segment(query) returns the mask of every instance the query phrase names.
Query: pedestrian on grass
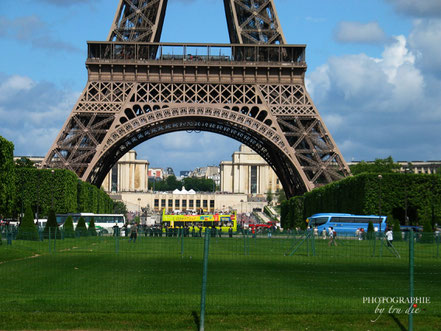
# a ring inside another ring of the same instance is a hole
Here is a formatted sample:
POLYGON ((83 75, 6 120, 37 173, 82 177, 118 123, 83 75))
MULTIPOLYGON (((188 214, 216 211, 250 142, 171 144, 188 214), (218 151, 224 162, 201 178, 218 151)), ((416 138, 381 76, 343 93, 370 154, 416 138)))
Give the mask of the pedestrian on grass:
POLYGON ((393 233, 391 229, 389 228, 387 232, 386 233, 386 238, 387 246, 390 247, 392 246, 393 238, 393 233))
POLYGON ((131 229, 130 238, 129 242, 131 242, 133 239, 133 243, 135 243, 137 238, 137 233, 138 231, 137 224, 134 224, 131 229))
POLYGON ((329 235, 330 239, 328 243, 328 246, 335 245, 333 246, 337 246, 337 244, 335 240, 337 232, 336 234, 336 231, 332 228, 334 227, 330 227, 329 235))

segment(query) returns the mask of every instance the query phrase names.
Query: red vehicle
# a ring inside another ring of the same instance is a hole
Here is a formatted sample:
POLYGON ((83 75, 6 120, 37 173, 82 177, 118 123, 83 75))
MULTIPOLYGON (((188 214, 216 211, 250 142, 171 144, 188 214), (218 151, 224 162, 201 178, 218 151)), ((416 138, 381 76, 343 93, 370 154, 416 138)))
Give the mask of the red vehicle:
POLYGON ((265 224, 249 224, 249 228, 252 229, 266 228, 267 229, 271 228, 272 226, 276 226, 276 223, 274 222, 269 222, 265 224))

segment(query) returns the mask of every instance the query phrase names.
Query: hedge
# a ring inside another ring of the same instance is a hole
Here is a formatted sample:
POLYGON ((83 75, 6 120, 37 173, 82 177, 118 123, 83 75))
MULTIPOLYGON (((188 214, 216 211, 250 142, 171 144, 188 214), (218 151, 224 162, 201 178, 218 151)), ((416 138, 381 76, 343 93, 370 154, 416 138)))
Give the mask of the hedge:
POLYGON ((377 174, 362 174, 344 179, 313 190, 301 196, 293 197, 286 203, 282 204, 281 222, 283 227, 290 227, 304 225, 304 220, 315 213, 326 212, 336 212, 368 215, 372 214, 377 215, 381 210, 381 214, 390 216, 404 224, 404 212, 407 199, 407 211, 411 225, 423 225, 423 220, 429 218, 432 226, 436 223, 440 223, 441 217, 441 175, 414 174, 388 173, 382 175, 381 179, 377 174))
POLYGON ((88 183, 82 182, 72 171, 61 169, 20 168, 16 170, 16 191, 17 197, 15 207, 16 214, 21 213, 22 207, 30 204, 35 212, 38 206, 39 215, 47 216, 53 204, 53 208, 57 214, 66 213, 82 212, 105 213, 112 213, 113 207, 113 200, 102 190, 88 183))
POLYGON ((0 215, 7 216, 12 215, 15 199, 16 190, 15 187, 15 168, 13 158, 14 144, 0 136, 0 215))

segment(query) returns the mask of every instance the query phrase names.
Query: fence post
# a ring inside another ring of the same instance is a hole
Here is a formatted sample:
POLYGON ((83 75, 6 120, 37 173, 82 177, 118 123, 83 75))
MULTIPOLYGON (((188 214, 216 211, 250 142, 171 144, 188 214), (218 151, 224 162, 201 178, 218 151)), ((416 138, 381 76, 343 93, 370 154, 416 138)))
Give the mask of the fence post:
POLYGON ((382 257, 383 243, 383 237, 382 233, 379 233, 380 239, 380 258, 382 257))
POLYGON ((49 248, 48 246, 49 250, 49 254, 51 251, 51 227, 48 227, 48 242, 49 248))
POLYGON ((115 242, 115 253, 118 253, 119 251, 119 228, 114 230, 117 232, 114 232, 115 242))
POLYGON ((437 253, 436 257, 439 258, 439 254, 440 238, 440 234, 437 234, 436 237, 437 251, 437 253))
POLYGON ((410 292, 409 290, 410 302, 408 324, 408 329, 409 331, 413 331, 413 315, 412 311, 413 309, 414 287, 414 233, 412 229, 410 230, 409 239, 409 286, 410 292))
POLYGON ((247 235, 246 231, 243 231, 244 245, 244 255, 247 255, 247 251, 246 242, 247 235))
POLYGON ((310 235, 309 231, 307 229, 306 231, 305 234, 306 232, 307 243, 306 248, 307 246, 307 256, 311 255, 310 254, 309 251, 310 235))
POLYGON ((184 228, 182 228, 181 233, 181 258, 183 258, 184 252, 184 228))
POLYGON ((57 227, 55 227, 54 230, 54 243, 53 250, 55 254, 56 251, 56 241, 57 231, 57 227))
POLYGON ((207 279, 208 263, 209 249, 210 233, 210 229, 206 228, 204 244, 204 250, 203 271, 202 283, 201 292, 201 301, 200 322, 199 331, 204 331, 205 317, 205 307, 206 287, 207 279))
POLYGON ((312 248, 311 246, 312 250, 312 255, 315 256, 315 236, 313 231, 312 234, 312 240, 311 244, 312 242, 312 248))

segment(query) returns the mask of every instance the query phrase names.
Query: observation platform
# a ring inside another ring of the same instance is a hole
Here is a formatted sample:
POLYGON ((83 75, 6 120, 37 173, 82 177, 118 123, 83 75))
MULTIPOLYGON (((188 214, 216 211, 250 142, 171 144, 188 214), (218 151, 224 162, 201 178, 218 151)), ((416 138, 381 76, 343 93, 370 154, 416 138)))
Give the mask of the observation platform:
POLYGON ((90 80, 157 81, 167 80, 177 82, 203 81, 212 82, 230 82, 234 83, 249 82, 273 83, 278 82, 292 83, 303 81, 307 66, 305 60, 305 53, 306 45, 210 44, 188 43, 155 43, 117 42, 102 42, 88 41, 88 54, 86 62, 90 80))

